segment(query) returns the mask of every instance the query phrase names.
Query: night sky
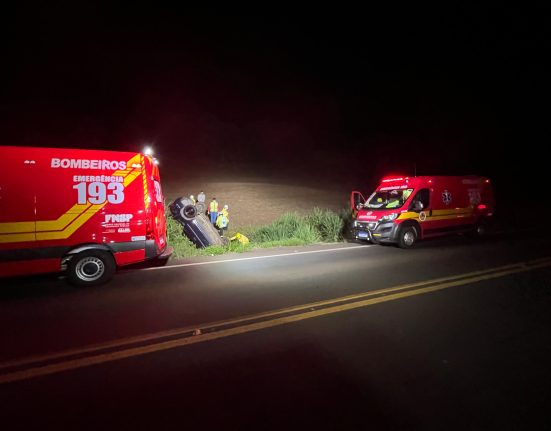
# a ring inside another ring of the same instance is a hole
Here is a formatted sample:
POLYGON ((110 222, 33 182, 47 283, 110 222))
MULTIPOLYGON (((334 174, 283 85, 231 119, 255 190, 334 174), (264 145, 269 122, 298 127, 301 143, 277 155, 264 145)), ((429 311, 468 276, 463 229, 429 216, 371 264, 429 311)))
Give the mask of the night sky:
POLYGON ((0 107, 3 144, 136 150, 152 142, 163 164, 201 166, 235 166, 257 172, 304 173, 315 176, 321 172, 348 182, 379 177, 388 172, 427 174, 481 174, 491 176, 503 189, 519 186, 515 174, 541 175, 546 167, 542 151, 549 143, 549 9, 484 6, 427 8, 412 7, 316 9, 304 10, 278 9, 255 12, 161 8, 153 5, 118 8, 82 2, 23 7, 3 13, 2 72, 0 107))

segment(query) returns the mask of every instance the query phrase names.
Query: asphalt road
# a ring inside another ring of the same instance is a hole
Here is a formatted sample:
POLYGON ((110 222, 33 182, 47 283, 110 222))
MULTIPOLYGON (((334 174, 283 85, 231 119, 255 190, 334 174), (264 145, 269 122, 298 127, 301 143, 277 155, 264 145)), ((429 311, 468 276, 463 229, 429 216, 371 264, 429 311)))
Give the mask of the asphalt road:
POLYGON ((184 428, 217 429, 319 428, 324 429, 512 429, 549 426, 551 338, 551 249, 549 238, 528 232, 497 236, 481 243, 460 236, 424 242, 411 251, 392 247, 343 244, 266 250, 239 255, 184 261, 161 268, 120 272, 109 285, 91 289, 75 289, 54 276, 3 280, 0 292, 0 403, 4 423, 11 429, 55 428, 60 429, 179 429, 184 428))

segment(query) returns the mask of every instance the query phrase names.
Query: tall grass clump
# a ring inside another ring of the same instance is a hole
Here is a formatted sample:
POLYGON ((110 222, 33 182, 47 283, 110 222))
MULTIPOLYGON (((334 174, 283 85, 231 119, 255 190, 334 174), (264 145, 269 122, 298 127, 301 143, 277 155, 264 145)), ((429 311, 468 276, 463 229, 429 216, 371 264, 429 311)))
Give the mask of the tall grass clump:
POLYGON ((323 210, 315 207, 310 215, 306 216, 306 220, 309 225, 318 232, 321 241, 328 242, 336 242, 342 239, 342 235, 345 223, 345 222, 341 215, 329 210, 323 210))
POLYGON ((352 226, 353 221, 352 210, 349 208, 341 208, 339 212, 338 213, 339 218, 341 219, 343 223, 341 231, 341 238, 346 238, 350 236, 350 230, 352 226))
POLYGON ((285 213, 269 225, 263 226, 253 230, 250 234, 253 242, 258 243, 280 242, 292 239, 297 239, 306 243, 310 243, 319 241, 320 237, 317 231, 310 226, 306 218, 296 213, 285 213))
POLYGON ((323 210, 315 207, 311 214, 305 216, 301 216, 296 213, 288 213, 284 214, 270 225, 264 226, 252 231, 250 235, 252 240, 256 243, 271 243, 292 240, 299 240, 306 244, 318 242, 336 242, 342 239, 346 224, 346 213, 341 214, 328 210, 323 210))

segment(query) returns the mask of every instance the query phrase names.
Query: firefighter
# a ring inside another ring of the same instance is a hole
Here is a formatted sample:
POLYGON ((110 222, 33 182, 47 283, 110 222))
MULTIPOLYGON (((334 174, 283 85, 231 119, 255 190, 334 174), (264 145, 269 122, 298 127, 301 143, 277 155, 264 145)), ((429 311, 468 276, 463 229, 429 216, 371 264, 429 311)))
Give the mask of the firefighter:
POLYGON ((231 241, 235 241, 236 240, 240 243, 244 245, 249 243, 249 238, 244 235, 240 233, 236 233, 233 237, 230 238, 231 241))
POLYGON ((209 205, 208 212, 210 216, 211 224, 215 225, 217 219, 218 213, 218 202, 217 202, 215 197, 213 197, 209 205))
POLYGON ((224 234, 227 230, 229 223, 229 215, 228 211, 230 207, 226 204, 220 212, 217 217, 216 222, 216 227, 217 227, 219 231, 221 236, 224 236, 224 234))
POLYGON ((206 203, 206 197, 205 193, 201 190, 197 196, 197 201, 196 205, 199 212, 203 213, 208 216, 208 207, 206 203))
POLYGON ((195 206, 196 203, 196 199, 195 201, 194 195, 190 195, 189 198, 195 206))
POLYGON ((397 190, 391 190, 390 195, 389 202, 387 203, 386 208, 395 208, 401 206, 402 202, 400 200, 399 194, 397 190))

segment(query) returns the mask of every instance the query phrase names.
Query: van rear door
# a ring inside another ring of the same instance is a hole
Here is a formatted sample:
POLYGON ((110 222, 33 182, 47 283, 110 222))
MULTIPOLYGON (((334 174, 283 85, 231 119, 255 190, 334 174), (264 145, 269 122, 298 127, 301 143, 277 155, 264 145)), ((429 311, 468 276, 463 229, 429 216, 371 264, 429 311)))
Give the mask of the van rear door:
POLYGON ((148 182, 147 186, 148 192, 148 204, 146 209, 147 215, 147 232, 146 234, 147 240, 154 240, 155 246, 155 250, 146 249, 147 257, 154 257, 161 253, 167 247, 166 232, 166 224, 164 202, 164 197, 160 181, 159 167, 148 157, 146 157, 145 172, 148 182))

